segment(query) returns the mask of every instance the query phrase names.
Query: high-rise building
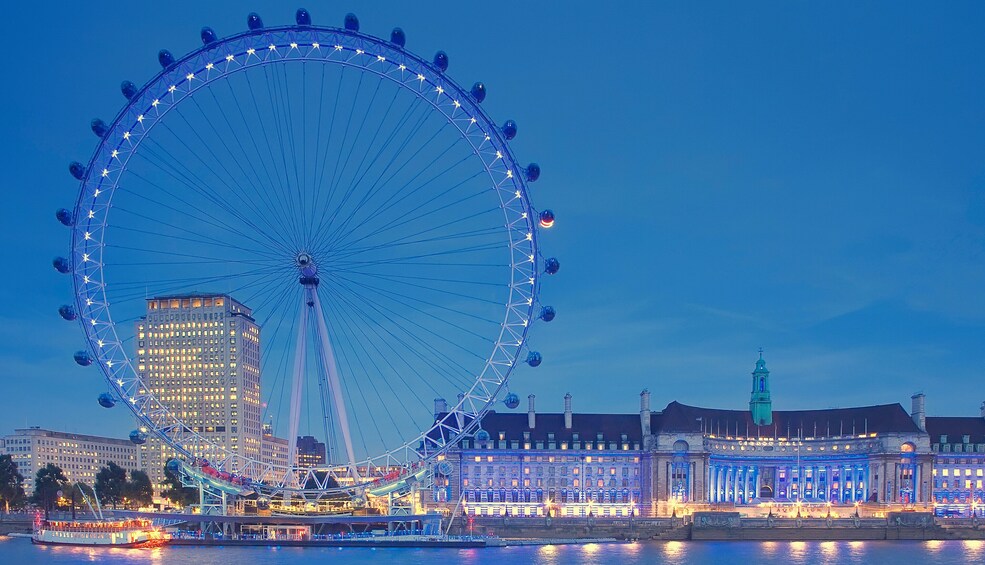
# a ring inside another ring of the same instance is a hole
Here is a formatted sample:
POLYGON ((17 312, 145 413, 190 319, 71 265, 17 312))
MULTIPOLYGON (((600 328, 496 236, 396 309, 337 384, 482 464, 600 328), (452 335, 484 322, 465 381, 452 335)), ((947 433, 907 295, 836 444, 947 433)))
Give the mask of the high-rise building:
POLYGON ((310 468, 325 465, 326 461, 326 447, 324 443, 320 442, 312 436, 299 436, 297 439, 297 448, 298 452, 297 457, 298 466, 304 468, 310 468))
POLYGON ((112 461, 127 471, 142 470, 139 448, 129 440, 54 431, 35 427, 21 429, 15 429, 14 433, 0 438, 0 454, 10 454, 24 480, 24 487, 28 497, 33 493, 34 481, 37 471, 50 463, 60 467, 68 480, 74 483, 79 482, 92 486, 97 472, 112 461))
MULTIPOLYGON (((250 309, 227 295, 195 293, 151 298, 147 300, 146 315, 137 322, 137 369, 144 384, 178 419, 209 442, 253 460, 260 459, 261 445, 260 331, 250 309)), ((152 436, 142 448, 146 466, 157 493, 164 476, 164 465, 174 452, 160 440, 152 436)), ((234 462, 224 470, 235 473, 241 471, 234 462)), ((202 447, 184 446, 194 453, 202 447)))

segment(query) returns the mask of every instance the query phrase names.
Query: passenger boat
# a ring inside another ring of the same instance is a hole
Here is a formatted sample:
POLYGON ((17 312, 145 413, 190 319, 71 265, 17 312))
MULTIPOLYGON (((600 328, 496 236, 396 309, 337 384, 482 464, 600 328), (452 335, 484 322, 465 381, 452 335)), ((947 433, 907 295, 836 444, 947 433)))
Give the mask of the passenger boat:
POLYGON ((127 547, 150 547, 164 545, 170 539, 170 535, 152 525, 151 520, 137 519, 115 521, 48 521, 40 520, 36 523, 32 539, 34 544, 59 545, 127 547))

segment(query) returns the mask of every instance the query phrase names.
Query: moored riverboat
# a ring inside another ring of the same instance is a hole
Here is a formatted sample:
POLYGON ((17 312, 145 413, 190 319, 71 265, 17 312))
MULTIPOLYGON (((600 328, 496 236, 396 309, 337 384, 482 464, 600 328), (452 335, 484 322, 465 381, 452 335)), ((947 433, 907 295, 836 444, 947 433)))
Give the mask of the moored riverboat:
POLYGON ((31 539, 34 544, 55 545, 131 547, 152 547, 166 544, 171 536, 159 528, 154 527, 150 520, 137 519, 114 521, 48 521, 40 520, 36 525, 31 539))

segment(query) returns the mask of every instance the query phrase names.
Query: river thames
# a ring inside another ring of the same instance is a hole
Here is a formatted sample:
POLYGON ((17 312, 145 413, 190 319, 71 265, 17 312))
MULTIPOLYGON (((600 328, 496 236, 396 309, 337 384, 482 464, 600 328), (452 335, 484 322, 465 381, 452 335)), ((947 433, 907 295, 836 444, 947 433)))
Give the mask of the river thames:
POLYGON ((387 563, 428 565, 453 563, 500 564, 504 562, 558 564, 580 563, 597 564, 719 564, 723 563, 790 564, 894 564, 919 563, 926 564, 985 563, 985 541, 849 542, 647 542, 616 544, 558 545, 478 549, 292 548, 175 547, 154 549, 101 549, 33 546, 28 539, 0 537, 0 563, 13 564, 38 562, 58 564, 99 563, 154 563, 198 565, 236 563, 292 564, 330 562, 334 565, 358 564, 374 561, 387 563))

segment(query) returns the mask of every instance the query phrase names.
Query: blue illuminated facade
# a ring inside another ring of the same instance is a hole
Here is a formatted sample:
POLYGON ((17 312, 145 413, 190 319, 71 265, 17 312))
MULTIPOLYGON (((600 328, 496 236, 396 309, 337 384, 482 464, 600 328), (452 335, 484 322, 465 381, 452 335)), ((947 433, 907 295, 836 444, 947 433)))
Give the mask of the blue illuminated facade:
POLYGON ((449 507, 460 504, 476 515, 664 515, 710 508, 733 508, 747 513, 790 512, 812 507, 880 512, 890 508, 936 509, 949 515, 967 515, 985 503, 985 406, 978 418, 925 417, 924 394, 913 395, 909 414, 899 403, 838 409, 773 411, 765 362, 761 356, 756 365, 749 410, 726 410, 690 406, 674 401, 659 411, 650 411, 650 392, 640 393, 640 414, 576 414, 571 411, 571 396, 565 396, 563 413, 536 414, 531 396, 528 413, 489 413, 478 433, 462 442, 438 462, 431 502, 449 507))
POLYGON ((455 450, 439 458, 434 467, 434 486, 431 496, 431 503, 462 505, 469 514, 503 516, 620 516, 639 515, 643 498, 644 465, 640 421, 635 415, 574 414, 571 410, 571 395, 566 395, 564 413, 537 414, 534 409, 534 397, 529 397, 529 411, 525 414, 492 412, 486 415, 478 432, 461 442, 455 450))

